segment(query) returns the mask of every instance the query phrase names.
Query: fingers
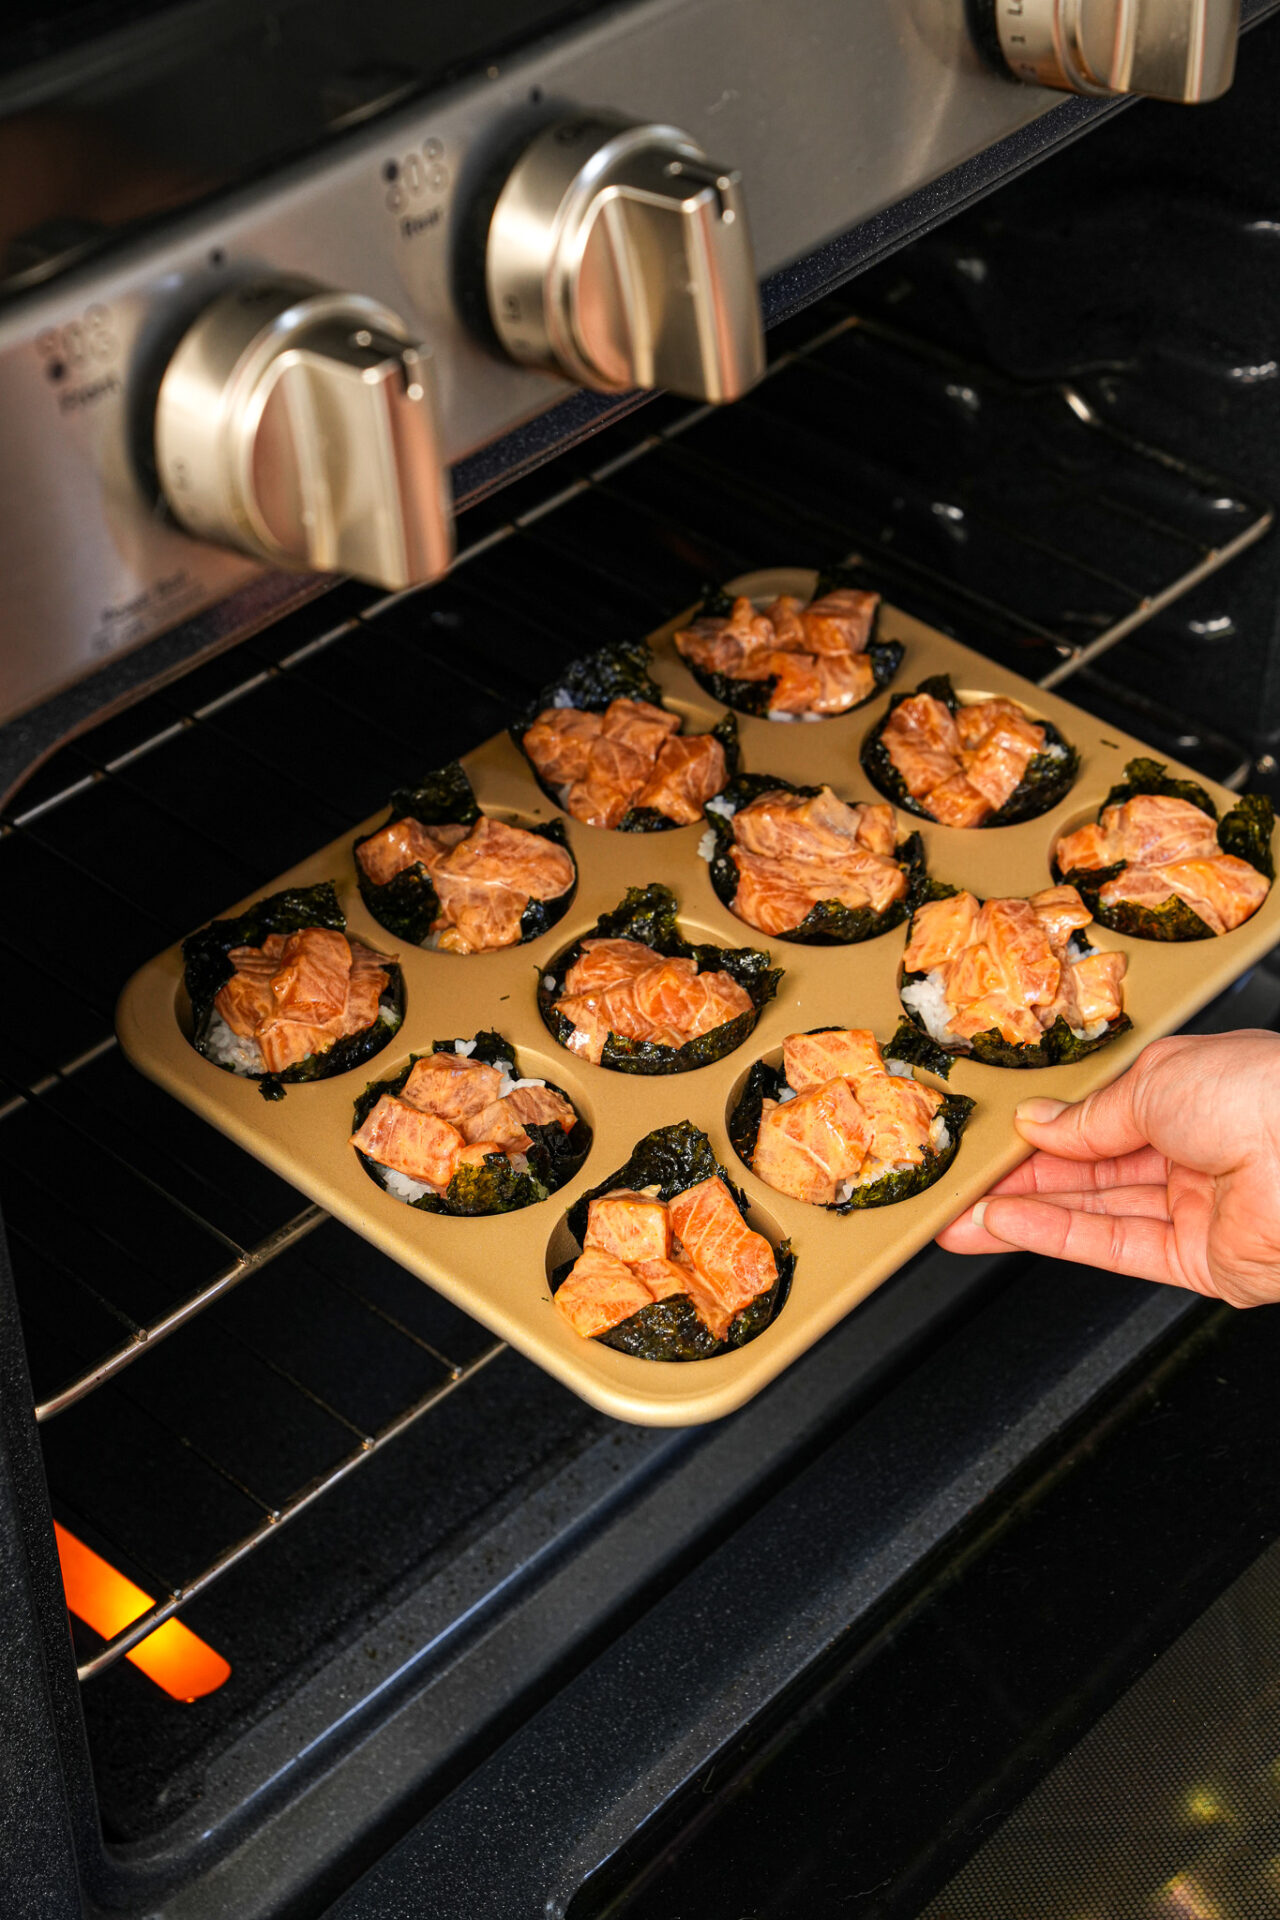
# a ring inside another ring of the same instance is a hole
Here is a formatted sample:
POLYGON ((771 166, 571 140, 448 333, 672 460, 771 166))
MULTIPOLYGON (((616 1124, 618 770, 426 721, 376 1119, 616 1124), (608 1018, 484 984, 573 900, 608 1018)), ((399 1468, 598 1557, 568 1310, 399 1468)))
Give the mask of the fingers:
POLYGON ((1133 1153, 1094 1163, 1059 1158, 1046 1152, 1036 1153, 993 1186, 988 1197, 1004 1194, 1047 1193, 1165 1184, 1169 1169, 1166 1158, 1149 1147, 1133 1153))
MULTIPOLYGON (((1161 1183, 1112 1188, 1104 1191, 1058 1190, 1036 1203, 1076 1212, 1167 1221, 1171 1218, 1167 1187, 1161 1183)), ((989 1205, 998 1199, 1033 1199, 1030 1194, 1009 1196, 994 1188, 992 1194, 961 1215, 937 1237, 938 1244, 955 1253, 992 1253, 1007 1249, 1010 1243, 992 1228, 989 1217, 989 1205)))
POLYGON ((1174 1230, 1167 1218, 1078 1211, 1043 1199, 1000 1197, 977 1203, 974 1224, 991 1239, 993 1250, 1013 1248, 1138 1278, 1182 1286, 1190 1285, 1179 1260, 1174 1230))
POLYGON ((1021 1134, 1037 1148, 1057 1157, 1079 1161, 1118 1158, 1148 1147, 1149 1143, 1134 1112, 1134 1095, 1143 1057, 1113 1084, 1090 1095, 1074 1106, 1047 1099, 1030 1099, 1015 1109, 1015 1124, 1021 1134))

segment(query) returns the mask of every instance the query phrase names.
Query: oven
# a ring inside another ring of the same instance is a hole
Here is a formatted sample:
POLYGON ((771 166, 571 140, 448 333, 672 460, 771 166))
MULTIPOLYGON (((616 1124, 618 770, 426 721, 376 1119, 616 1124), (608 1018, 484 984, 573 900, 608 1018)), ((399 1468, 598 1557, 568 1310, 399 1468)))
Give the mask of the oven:
MULTIPOLYGON (((1275 1912, 1267 1675, 1274 1660, 1273 1315, 1242 1316, 1100 1273, 924 1252, 743 1410, 707 1428, 631 1428, 592 1410, 131 1070, 113 1037, 115 997, 140 961, 379 806, 398 774, 440 764, 502 728, 567 661, 611 637, 642 635, 745 569, 861 559, 895 603, 1226 785, 1276 791, 1280 279, 1279 26, 1249 5, 1233 91, 1196 111, 1016 85, 995 60, 1099 87, 1093 41, 1035 40, 1037 9, 790 7, 784 33, 754 5, 515 6, 445 10, 428 49, 408 9, 360 28, 317 5, 260 18, 223 6, 47 15, 15 42, 0 137, 19 129, 24 214, 9 226, 0 317, 5 577, 0 1070, 0 1401, 5 1913, 57 1916, 528 1916, 1057 1915, 1124 1895, 1135 1915, 1275 1912), (165 452, 151 428, 167 370, 217 303, 266 288, 270 322, 322 291, 353 297, 412 404, 418 459, 390 491, 421 537, 288 570, 283 524, 207 489, 192 508, 173 475, 211 443, 165 452), (723 343, 635 379, 636 363, 561 371, 513 353, 480 259, 512 170, 551 126, 579 173, 629 119, 714 159, 716 203, 749 217, 759 318, 727 254, 706 297, 737 315, 723 343), (1100 1851, 1088 1816, 1123 1779, 1132 1829, 1100 1851), (1203 1698, 1193 1740, 1176 1710, 1197 1675, 1203 1698), (77 155, 74 189, 53 189, 59 140, 77 155)), ((1205 1029, 1280 1025, 1280 965, 1262 962, 1200 1016, 1205 1029)), ((1196 63, 1146 72, 1152 91, 1213 90, 1230 64, 1201 15, 1196 63)))

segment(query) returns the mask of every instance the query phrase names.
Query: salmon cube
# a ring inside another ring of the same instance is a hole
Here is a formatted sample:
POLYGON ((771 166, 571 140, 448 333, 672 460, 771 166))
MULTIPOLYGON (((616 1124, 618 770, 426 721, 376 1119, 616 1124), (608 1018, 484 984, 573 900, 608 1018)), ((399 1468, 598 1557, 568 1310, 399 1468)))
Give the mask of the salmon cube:
POLYGON ((691 1268, 682 1268, 687 1273, 686 1290, 698 1318, 715 1340, 722 1342, 726 1339, 738 1309, 726 1306, 716 1293, 691 1268))
POLYGON ((517 1086, 505 1099, 505 1104, 523 1126, 558 1124, 566 1134, 577 1125, 577 1115, 572 1105, 564 1096, 545 1086, 517 1086))
POLYGON ((512 1110, 507 1099, 498 1099, 474 1113, 463 1117, 459 1123, 464 1140, 469 1143, 486 1142, 491 1152, 523 1153, 532 1143, 518 1116, 512 1110))
POLYGON ((783 1063, 786 1081, 798 1093, 822 1086, 835 1077, 853 1080, 868 1072, 885 1072, 880 1048, 872 1031, 832 1028, 813 1033, 787 1036, 783 1045, 783 1063))
POLYGON ((859 845, 869 852, 885 858, 891 858, 895 852, 897 827, 893 808, 886 804, 860 805, 854 810, 858 816, 856 836, 859 845))
POLYGON ((1139 866, 1162 866, 1187 860, 1212 858, 1220 852, 1215 819, 1190 802, 1171 797, 1144 794, 1104 813, 1103 824, 1110 844, 1117 849, 1111 859, 1124 858, 1139 866))
POLYGON ((439 1116, 408 1104, 396 1095, 383 1095, 357 1132, 351 1136, 350 1144, 378 1163, 441 1190, 447 1187, 464 1143, 461 1133, 439 1116))
POLYGON ((669 1207, 672 1225, 697 1276, 724 1306, 736 1312, 776 1283, 777 1271, 772 1248, 764 1237, 748 1228, 725 1184, 717 1177, 712 1177, 675 1196, 669 1207))
POLYGON ((1070 886, 1055 886, 1040 891, 1030 897, 1029 904, 1046 929, 1052 949, 1061 959, 1073 934, 1086 928, 1092 923, 1092 916, 1076 889, 1070 886))
POLYGON ((1031 1006, 1052 1000, 1059 986, 1060 964, 1049 943, 1047 929, 1027 899, 1005 898, 986 901, 975 925, 974 941, 987 946, 1011 998, 1022 1005, 1031 1006))
POLYGON ((732 904, 735 915, 760 931, 770 934, 787 933, 799 927, 818 900, 787 863, 771 859, 735 848, 730 856, 738 871, 738 881, 732 904))
POLYGON ((275 1018, 264 1023, 255 1035, 267 1072, 279 1073, 316 1054, 326 1052, 338 1037, 331 1023, 312 1023, 286 1018, 275 1018))
POLYGON ((356 858, 370 881, 377 886, 385 885, 399 873, 421 863, 429 872, 444 854, 467 837, 471 829, 468 825, 456 823, 427 827, 410 817, 389 824, 359 845, 356 858))
POLYGON ((235 1034, 242 1037, 254 1037, 261 1026, 276 1015, 276 1004, 270 982, 270 970, 263 973, 238 968, 216 994, 214 1002, 215 1009, 235 1034))
POLYGON ((764 617, 773 629, 773 646, 783 650, 817 652, 818 648, 808 641, 803 618, 804 602, 796 596, 784 595, 779 597, 765 610, 764 617))
POLYGON ((335 1037, 345 1037, 362 1031, 373 1023, 378 1016, 380 1000, 389 982, 389 976, 383 969, 363 969, 353 972, 349 980, 346 1004, 342 1014, 331 1024, 335 1030, 335 1037))
POLYGON ((963 755, 964 775, 969 785, 995 809, 1002 807, 1012 796, 1023 777, 1031 756, 1031 750, 1020 745, 1011 746, 992 736, 977 751, 963 755))
POLYGON ((435 1052, 415 1062, 400 1096, 406 1103, 436 1114, 455 1125, 498 1099, 503 1077, 494 1067, 453 1052, 435 1052))
POLYGON ((1112 864, 1119 856, 1111 851, 1108 836, 1099 824, 1089 824, 1072 833, 1061 837, 1055 847, 1054 856, 1058 869, 1065 874, 1076 870, 1087 871, 1112 864))
POLYGON ((943 1103, 942 1095, 910 1078, 888 1074, 863 1076, 853 1090, 870 1134, 866 1160, 885 1168, 919 1164, 923 1158, 934 1120, 943 1103))
POLYGON ((939 823, 956 828, 974 828, 980 826, 992 810, 992 803, 961 773, 957 772, 931 788, 924 798, 924 803, 928 810, 939 823))
POLYGON ((671 1254, 672 1226, 667 1207, 659 1200, 627 1190, 618 1190, 590 1202, 584 1247, 599 1247, 630 1264, 644 1260, 667 1259, 671 1254))
POLYGON ((948 1028, 957 1038, 968 1040, 981 1033, 998 1030, 1002 1038, 1012 1044, 1038 1044, 1043 1038, 1043 1029, 1035 1014, 1023 1005, 1015 1004, 1005 992, 995 992, 982 999, 968 1003, 954 1011, 949 1017, 948 1028))
POLYGON ((688 1294, 693 1277, 691 1268, 664 1257, 631 1262, 631 1271, 643 1281, 655 1301, 688 1294))
POLYGON ((797 1199, 823 1205, 836 1201, 840 1184, 860 1173, 872 1135, 847 1080, 835 1078, 798 1095, 794 1100, 771 1105, 762 1115, 755 1146, 754 1171, 770 1186, 797 1199))
POLYGON ((1080 1025, 1087 1026, 1099 1020, 1113 1021, 1123 1010, 1122 982, 1127 970, 1127 958, 1122 952, 1100 952, 1069 965, 1080 1025))
POLYGON ((641 942, 623 939, 596 938, 583 940, 581 953, 567 973, 564 984, 566 992, 577 995, 600 993, 621 982, 631 980, 655 964, 654 950, 641 942))
POLYGON ((910 938, 902 962, 908 972, 928 972, 943 965, 958 954, 972 941, 979 912, 978 900, 969 892, 961 892, 949 898, 926 903, 917 909, 912 919, 910 938))
POLYGON ((566 995, 556 1002, 556 1011, 570 1022, 572 1030, 562 1041, 567 1050, 594 1064, 599 1063, 611 1030, 610 1020, 595 997, 566 995))
POLYGON ((271 982, 279 1016, 320 1023, 343 1013, 351 969, 351 950, 344 933, 322 928, 309 928, 287 937, 280 968, 271 982))
POLYGON ((603 716, 602 731, 604 735, 618 740, 632 747, 648 760, 653 761, 666 740, 679 732, 681 724, 680 716, 646 701, 620 698, 611 701, 603 716))
POLYGON ((769 712, 801 713, 811 711, 822 696, 823 686, 815 656, 805 653, 795 653, 775 648, 763 653, 751 662, 751 673, 748 677, 759 679, 773 678, 776 683, 769 697, 769 712))
POLYGON ((875 615, 880 603, 879 594, 853 589, 839 589, 813 601, 800 618, 808 649, 816 654, 862 654, 870 638, 875 615))
POLYGON ((845 712, 866 700, 875 692, 875 675, 871 661, 865 654, 819 654, 814 657, 819 686, 808 710, 825 715, 833 715, 845 712))
POLYGON ((571 785, 564 799, 567 812, 586 824, 615 829, 631 806, 635 794, 648 778, 653 762, 627 741, 602 735, 593 743, 584 775, 571 785))
POLYGON ((659 750, 653 770, 634 798, 633 806, 652 808, 680 824, 690 824, 698 818, 706 801, 722 791, 727 781, 727 767, 721 743, 709 734, 669 738, 659 750))
POLYGON ((602 731, 603 716, 567 707, 547 709, 540 713, 524 735, 524 750, 542 779, 550 786, 561 786, 582 778, 585 773, 592 744, 602 731))
POLYGON ((975 943, 947 964, 946 995, 949 1005, 958 1006, 983 998, 992 993, 1005 991, 1004 977, 985 944, 975 943))
POLYGON ((620 1325, 643 1307, 652 1303, 653 1297, 643 1281, 633 1274, 623 1261, 601 1248, 591 1247, 584 1251, 553 1296, 555 1308, 581 1337, 593 1338, 620 1325))

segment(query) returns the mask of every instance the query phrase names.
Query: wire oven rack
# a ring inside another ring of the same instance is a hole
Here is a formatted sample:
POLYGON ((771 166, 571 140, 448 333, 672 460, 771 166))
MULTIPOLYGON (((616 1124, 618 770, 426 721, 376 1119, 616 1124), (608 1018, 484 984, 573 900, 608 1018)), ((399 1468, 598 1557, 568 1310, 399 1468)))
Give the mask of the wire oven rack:
MULTIPOLYGON (((451 757, 500 727, 565 657, 667 619, 710 581, 762 564, 825 564, 854 553, 873 558, 887 597, 1050 687, 1075 676, 1079 703, 1106 713, 1118 696, 1091 668, 1097 657, 1267 531, 1266 503, 1112 429, 1073 386, 1016 387, 830 303, 783 328, 766 383, 725 414, 660 400, 465 516, 456 572, 439 588, 385 599, 346 586, 66 747, 23 788, 0 827, 0 870, 12 908, 0 933, 4 1004, 29 1006, 40 982, 59 1012, 0 1038, 0 1194, 23 1311, 55 1507, 158 1595, 149 1609, 79 1661, 82 1681, 103 1674, 148 1635, 490 1365, 504 1349, 418 1287, 353 1279, 330 1259, 320 1291, 344 1311, 401 1397, 355 1405, 299 1364, 266 1320, 220 1323, 209 1360, 253 1370, 283 1424, 316 1441, 310 1471, 267 1470, 163 1389, 129 1395, 130 1370, 251 1279, 307 1255, 326 1217, 200 1125, 129 1075, 109 1029, 114 992, 135 963, 323 838, 372 810, 402 777, 451 757), (134 1416, 221 1492, 227 1531, 188 1569, 159 1563, 121 1507, 81 1512, 56 1436, 98 1390, 122 1382, 134 1416)), ((1245 778, 1250 758, 1231 742, 1129 698, 1124 723, 1230 785, 1245 778)))

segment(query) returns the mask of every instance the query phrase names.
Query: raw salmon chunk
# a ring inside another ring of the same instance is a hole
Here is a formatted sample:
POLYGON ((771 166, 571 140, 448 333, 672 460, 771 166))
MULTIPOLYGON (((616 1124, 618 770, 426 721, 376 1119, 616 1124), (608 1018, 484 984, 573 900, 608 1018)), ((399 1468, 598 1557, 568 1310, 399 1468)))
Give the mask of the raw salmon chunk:
POLYGON ((456 1124, 484 1109, 499 1098, 503 1076, 493 1066, 453 1052, 434 1052, 415 1063, 402 1090, 401 1099, 456 1124))
POLYGON ((610 1032, 621 1038, 676 1048, 752 1010, 751 998, 732 976, 719 969, 699 973, 694 959, 666 957, 637 941, 596 939, 583 942, 583 951, 566 974, 564 994, 553 1004, 575 1029, 563 1043, 580 1056, 598 1064, 610 1032))
POLYGON ((660 747, 651 773, 631 803, 637 808, 652 808, 681 825, 691 824, 699 817, 706 801, 722 791, 729 777, 722 744, 709 733, 697 736, 668 738, 660 747))
POLYGON ((584 1250, 552 1298, 554 1305, 576 1333, 585 1338, 593 1338, 619 1325, 653 1300, 654 1296, 642 1280, 630 1270, 624 1262, 602 1248, 592 1247, 584 1250))
POLYGON ((653 761, 627 740, 602 735, 593 743, 584 775, 569 787, 564 802, 567 812, 587 825, 614 829, 630 810, 633 795, 637 793, 648 777, 653 761))
POLYGON ((907 971, 929 971, 944 964, 971 943, 980 908, 977 899, 969 892, 961 892, 949 898, 927 903, 917 909, 912 920, 910 937, 904 956, 904 966, 907 971))
POLYGON ((582 778, 585 773, 591 746, 602 730, 603 715, 568 707, 543 710, 526 731, 523 743, 525 751, 541 778, 550 786, 561 786, 582 778))
POLYGON ((632 1265, 640 1261, 665 1260, 671 1255, 672 1227, 667 1208, 660 1200, 627 1190, 617 1190, 590 1202, 584 1247, 600 1247, 632 1265))
POLYGON ((446 851, 465 838, 472 829, 459 823, 427 827, 411 817, 391 823, 362 842, 357 849, 357 860, 374 886, 385 885, 399 873, 421 863, 429 872, 446 851))
POLYGON ((788 1036, 783 1042, 783 1067, 787 1083, 799 1093, 825 1085, 827 1081, 839 1077, 855 1081, 868 1072, 881 1073, 885 1071, 880 1048, 873 1033, 868 1030, 833 1029, 788 1036))
POLYGON ((669 1209, 674 1230, 696 1275, 726 1308, 736 1312, 776 1283, 777 1271, 773 1251, 763 1236, 748 1228, 723 1181, 714 1176, 675 1196, 669 1209))
POLYGON ((1185 900, 1214 935, 1232 930, 1257 911, 1271 884, 1251 864, 1221 851, 1214 819, 1187 801, 1160 795, 1138 795, 1124 804, 1105 809, 1097 826, 1085 827, 1060 839, 1054 855, 1060 869, 1067 872, 1124 863, 1122 871, 1103 885, 1098 899, 1109 908, 1126 902, 1155 909, 1175 897, 1185 900))
POLYGON ((238 947, 228 954, 234 971, 215 996, 214 1009, 236 1035, 255 1041, 267 1073, 282 1072, 373 1024, 390 978, 381 956, 333 929, 309 928, 287 935, 270 935, 261 948, 238 947))
POLYGON ((866 1073, 855 1082, 854 1093, 870 1138, 865 1153, 869 1171, 920 1164, 930 1143, 932 1125, 943 1103, 942 1095, 910 1078, 885 1073, 866 1073))
POLYGON ((648 702, 619 698, 611 701, 602 718, 602 732, 604 736, 618 739, 633 747, 648 760, 654 759, 667 739, 680 731, 680 716, 648 702))
POLYGON ((571 1132, 577 1122, 577 1115, 572 1105, 564 1096, 545 1086, 535 1085, 518 1085, 505 1098, 505 1104, 524 1126, 558 1124, 565 1133, 571 1132))
POLYGON ((356 1133, 351 1136, 350 1144, 379 1164, 443 1191, 448 1186, 464 1143, 462 1133, 439 1116, 412 1105, 397 1096, 384 1094, 356 1133))
POLYGON ((523 1153, 531 1144, 530 1138, 507 1098, 501 1098, 465 1117, 459 1123, 464 1139, 469 1143, 488 1143, 490 1152, 513 1154, 523 1153))
POLYGON ((953 716, 945 703, 927 694, 918 694, 900 703, 888 718, 880 738, 911 795, 940 823, 956 827, 976 827, 1011 798, 1024 776, 1031 759, 1043 749, 1047 734, 1013 702, 1001 697, 959 706, 953 716))
POLYGON ((773 680, 769 701, 770 714, 834 714, 844 712, 868 698, 875 688, 874 668, 864 653, 880 596, 841 589, 805 606, 793 596, 780 596, 765 613, 757 614, 747 598, 735 600, 729 619, 703 618, 675 634, 676 649, 699 670, 749 681, 773 680))
POLYGON ((901 865, 893 858, 894 817, 891 807, 847 805, 827 786, 809 797, 780 791, 762 794, 732 817, 734 844, 730 856, 739 874, 732 910, 751 925, 770 933, 794 931, 818 902, 833 899, 852 908, 867 906, 879 914, 905 893, 907 881, 901 865))
POLYGON ((837 1200, 842 1184, 858 1176, 873 1134, 847 1080, 836 1077, 784 1103, 767 1103, 761 1118, 754 1152, 754 1170, 768 1185, 795 1198, 824 1206, 837 1200))

